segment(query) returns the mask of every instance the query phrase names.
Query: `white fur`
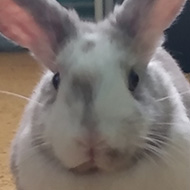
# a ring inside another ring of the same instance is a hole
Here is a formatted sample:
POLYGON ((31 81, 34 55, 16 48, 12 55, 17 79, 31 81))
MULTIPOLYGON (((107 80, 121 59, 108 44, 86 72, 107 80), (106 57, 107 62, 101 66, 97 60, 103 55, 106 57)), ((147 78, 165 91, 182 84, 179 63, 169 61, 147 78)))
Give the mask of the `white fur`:
MULTIPOLYGON (((190 170, 190 158, 189 144, 190 146, 189 138, 190 132, 188 119, 185 116, 184 108, 180 106, 180 97, 175 97, 177 106, 180 112, 177 112, 178 116, 176 115, 176 122, 172 129, 172 141, 167 150, 166 160, 160 161, 141 162, 137 167, 130 171, 119 173, 105 175, 78 177, 72 175, 65 172, 61 172, 52 166, 51 163, 47 164, 37 153, 37 150, 31 147, 30 126, 26 126, 17 140, 17 144, 19 148, 17 153, 19 156, 18 162, 19 168, 19 174, 20 182, 23 188, 29 190, 39 190, 43 189, 50 190, 56 189, 57 190, 65 190, 69 189, 76 190, 82 190, 86 189, 97 190, 102 190, 106 189, 113 190, 137 190, 141 189, 152 190, 152 189, 159 190, 169 190, 167 189, 176 190, 189 190, 190 184, 189 180, 190 170)), ((167 80, 170 80, 166 74, 161 73, 162 77, 167 80)), ((77 152, 75 157, 79 158, 77 152)))
MULTIPOLYGON (((189 122, 181 97, 173 83, 171 78, 161 66, 160 61, 153 59, 148 66, 148 71, 155 80, 160 80, 160 82, 155 88, 160 88, 159 86, 166 85, 169 90, 168 95, 175 95, 170 98, 176 105, 172 123, 171 140, 161 156, 165 159, 157 160, 143 161, 131 170, 127 171, 90 176, 76 176, 66 171, 61 171, 46 161, 38 154, 37 149, 31 146, 31 131, 32 125, 31 118, 22 124, 24 126, 17 140, 17 144, 18 148, 17 153, 19 156, 17 162, 19 169, 19 173, 20 185, 27 190, 39 190, 43 189, 50 190, 82 190, 86 189, 97 190, 103 190, 107 189, 112 190, 137 190, 141 189, 146 190, 158 189, 167 190, 189 190, 190 184, 188 177, 190 174, 190 153, 189 148, 190 144, 189 137, 190 133, 189 122)), ((140 133, 146 134, 149 122, 144 116, 140 121, 138 114, 147 109, 141 105, 137 104, 127 90, 126 86, 123 82, 123 76, 118 65, 119 60, 124 61, 125 57, 115 49, 106 41, 102 44, 102 39, 96 38, 99 44, 93 50, 86 53, 82 59, 77 59, 78 55, 83 53, 77 47, 77 42, 75 48, 67 47, 74 50, 71 55, 73 64, 70 69, 68 76, 73 76, 69 73, 84 74, 97 75, 103 77, 103 82, 99 88, 98 95, 95 104, 95 109, 98 114, 99 121, 98 130, 101 135, 111 147, 122 149, 130 148, 135 142, 140 133), (138 120, 132 125, 128 125, 125 131, 122 127, 120 121, 127 118, 129 121, 138 120), (98 59, 92 59, 93 54, 98 59), (106 55, 106 50, 111 53, 106 55), (92 66, 91 60, 95 60, 92 66), (99 56, 103 51, 104 55, 99 56), (143 121, 146 125, 143 128, 143 121)), ((82 102, 74 103, 73 107, 67 107, 64 99, 67 94, 72 95, 69 91, 69 77, 65 76, 60 86, 56 101, 52 107, 40 112, 40 122, 45 124, 44 135, 47 142, 51 144, 56 155, 63 163, 65 167, 74 167, 88 160, 85 154, 85 147, 81 147, 76 143, 75 139, 85 140, 85 130, 79 125, 81 117, 82 107, 82 102)), ((38 89, 48 87, 53 75, 48 71, 43 78, 34 95, 32 100, 39 101, 41 93, 38 89)), ((97 160, 98 165, 108 167, 114 167, 114 164, 106 166, 105 158, 100 156, 97 160)), ((25 117, 35 110, 37 105, 31 102, 25 117)), ((155 110, 149 110, 152 118, 154 118, 155 110)), ((145 96, 149 97, 148 90, 145 96)), ((64 56, 68 62, 69 57, 64 56)), ((59 60, 63 59, 60 56, 59 60)))

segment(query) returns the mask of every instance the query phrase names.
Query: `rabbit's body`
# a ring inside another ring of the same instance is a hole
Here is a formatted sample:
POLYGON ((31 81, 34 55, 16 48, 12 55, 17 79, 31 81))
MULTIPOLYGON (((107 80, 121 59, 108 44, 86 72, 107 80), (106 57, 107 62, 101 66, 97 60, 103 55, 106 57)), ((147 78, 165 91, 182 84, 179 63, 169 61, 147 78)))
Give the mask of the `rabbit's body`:
MULTIPOLYGON (((49 94, 49 82, 52 78, 52 74, 48 71, 43 77, 40 83, 36 89, 28 106, 25 112, 24 118, 17 136, 13 144, 16 147, 13 149, 12 166, 13 171, 17 177, 17 182, 20 186, 21 189, 32 190, 39 190, 43 189, 50 190, 82 190, 86 189, 97 190, 103 190, 107 189, 112 190, 168 190, 189 190, 190 186, 189 176, 190 176, 190 124, 187 112, 189 108, 186 103, 190 101, 190 96, 183 92, 188 92, 190 87, 189 84, 185 78, 174 60, 163 50, 159 48, 153 59, 150 63, 148 69, 148 74, 153 75, 158 80, 163 81, 162 84, 164 88, 172 89, 173 96, 169 97, 165 97, 165 92, 160 94, 160 100, 168 107, 168 101, 174 102, 175 98, 175 105, 172 110, 176 115, 171 121, 173 129, 170 138, 170 142, 166 142, 167 147, 163 147, 164 156, 162 154, 156 158, 148 158, 151 160, 142 159, 136 166, 132 166, 129 170, 111 174, 96 174, 79 176, 67 171, 64 167, 59 164, 50 150, 41 150, 37 147, 39 139, 34 138, 36 131, 33 129, 39 126, 32 126, 33 117, 37 117, 34 115, 36 114, 43 118, 44 106, 40 107, 39 103, 45 106, 44 102, 48 103, 51 97, 46 96, 47 99, 43 99, 44 95, 38 89, 47 89, 45 93, 49 94), (176 81, 179 81, 185 85, 176 86, 176 81), (171 69, 166 71, 168 65, 171 69)), ((150 87, 157 91, 162 90, 152 81, 150 81, 150 87)), ((169 115, 171 114, 171 110, 164 114, 169 115)))
POLYGON ((35 91, 27 107, 19 130, 13 143, 11 159, 12 170, 16 181, 17 190, 161 190, 190 190, 190 181, 190 86, 183 75, 173 58, 160 47, 160 40, 165 29, 169 26, 183 6, 185 0, 127 0, 108 18, 97 24, 86 23, 82 21, 72 12, 66 10, 53 0, 38 0, 34 1, 20 0, 0 0, 0 7, 7 7, 0 11, 0 30, 6 35, 20 44, 29 48, 34 54, 49 70, 45 73, 35 91), (17 18, 12 16, 15 12, 17 18))

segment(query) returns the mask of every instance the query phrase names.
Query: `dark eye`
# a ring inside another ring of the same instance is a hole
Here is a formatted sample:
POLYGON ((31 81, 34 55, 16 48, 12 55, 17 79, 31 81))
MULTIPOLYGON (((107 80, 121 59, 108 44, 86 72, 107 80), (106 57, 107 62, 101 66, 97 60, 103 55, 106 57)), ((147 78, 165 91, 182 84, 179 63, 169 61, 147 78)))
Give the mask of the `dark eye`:
POLYGON ((139 82, 139 77, 135 71, 133 70, 131 70, 128 77, 128 87, 131 92, 133 92, 136 88, 139 82))
POLYGON ((57 73, 53 76, 52 82, 55 89, 57 90, 59 86, 60 80, 60 75, 61 74, 57 73))

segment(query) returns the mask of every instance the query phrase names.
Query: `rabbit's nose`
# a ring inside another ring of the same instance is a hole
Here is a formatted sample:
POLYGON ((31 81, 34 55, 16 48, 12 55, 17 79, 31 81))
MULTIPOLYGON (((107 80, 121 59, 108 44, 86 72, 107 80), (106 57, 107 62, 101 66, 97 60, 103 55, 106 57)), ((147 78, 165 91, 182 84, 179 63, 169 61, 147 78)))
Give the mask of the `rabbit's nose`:
POLYGON ((89 134, 89 135, 85 137, 81 137, 76 139, 77 144, 84 149, 86 149, 87 153, 87 157, 88 155, 90 159, 93 159, 95 157, 96 153, 97 150, 100 149, 105 146, 105 140, 104 140, 96 133, 93 133, 89 134))

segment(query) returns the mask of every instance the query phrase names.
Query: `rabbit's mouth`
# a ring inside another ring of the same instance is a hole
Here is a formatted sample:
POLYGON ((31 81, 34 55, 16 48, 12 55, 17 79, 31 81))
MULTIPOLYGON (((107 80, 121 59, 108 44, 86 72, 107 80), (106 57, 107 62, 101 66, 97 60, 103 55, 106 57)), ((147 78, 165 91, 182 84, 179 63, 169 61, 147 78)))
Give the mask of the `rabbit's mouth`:
POLYGON ((74 168, 73 168, 69 170, 75 174, 86 175, 99 173, 101 172, 100 167, 99 169, 97 165, 96 167, 96 165, 93 161, 90 161, 86 162, 74 168))
POLYGON ((121 157, 115 153, 114 155, 111 155, 111 160, 110 157, 110 155, 102 156, 98 158, 93 160, 93 159, 83 163, 73 168, 69 169, 69 171, 70 171, 77 175, 92 175, 99 174, 122 171, 123 170, 129 169, 135 166, 139 160, 140 161, 143 157, 142 158, 142 153, 141 151, 137 151, 134 155, 128 156, 121 155, 121 157), (114 157, 116 158, 113 158, 114 157))

